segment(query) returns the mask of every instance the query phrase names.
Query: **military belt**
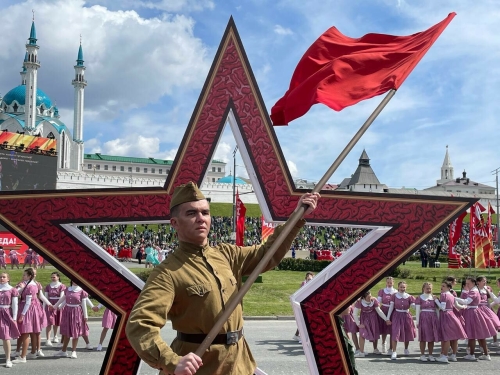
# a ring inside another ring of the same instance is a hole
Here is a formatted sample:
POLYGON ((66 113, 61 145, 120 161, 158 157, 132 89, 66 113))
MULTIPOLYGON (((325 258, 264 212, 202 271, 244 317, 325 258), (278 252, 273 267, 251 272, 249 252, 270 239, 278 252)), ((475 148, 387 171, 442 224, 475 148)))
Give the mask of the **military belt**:
MULTIPOLYGON (((217 334, 211 344, 220 344, 229 345, 236 344, 243 336, 243 330, 229 332, 222 334, 217 334)), ((207 335, 205 334, 190 334, 184 333, 177 331, 177 339, 185 342, 201 344, 205 339, 207 335)))

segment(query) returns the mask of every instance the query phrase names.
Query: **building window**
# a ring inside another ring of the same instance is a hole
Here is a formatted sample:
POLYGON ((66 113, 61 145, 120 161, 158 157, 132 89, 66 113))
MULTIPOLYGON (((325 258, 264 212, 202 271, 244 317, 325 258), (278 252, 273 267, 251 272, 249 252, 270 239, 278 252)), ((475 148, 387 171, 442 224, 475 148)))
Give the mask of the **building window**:
POLYGON ((128 172, 132 172, 133 171, 132 167, 128 167, 128 172))
POLYGON ((159 169, 159 174, 162 174, 163 170, 161 169, 159 169))
POLYGON ((212 178, 212 182, 215 182, 215 178, 212 178))
POLYGON ((116 166, 112 166, 112 170, 115 171, 116 171, 117 167, 116 166))
POLYGON ((92 169, 92 164, 88 164, 88 168, 89 170, 92 169))
POLYGON ((140 167, 136 167, 136 171, 137 173, 140 172, 140 167))
POLYGON ((96 170, 100 170, 100 165, 98 165, 100 164, 96 165, 96 170))
POLYGON ((144 168, 144 173, 148 173, 148 168, 144 168))
POLYGON ((120 171, 123 172, 124 172, 124 166, 120 166, 120 171))
POLYGON ((108 170, 108 165, 104 165, 104 170, 108 170))
POLYGON ((155 173, 155 168, 151 168, 151 173, 155 173))
POLYGON ((216 171, 216 167, 212 167, 212 172, 215 172, 216 171))
POLYGON ((217 169, 217 172, 221 172, 221 168, 219 166, 217 169))
POLYGON ((167 175, 170 171, 170 169, 167 169, 166 172, 167 175))

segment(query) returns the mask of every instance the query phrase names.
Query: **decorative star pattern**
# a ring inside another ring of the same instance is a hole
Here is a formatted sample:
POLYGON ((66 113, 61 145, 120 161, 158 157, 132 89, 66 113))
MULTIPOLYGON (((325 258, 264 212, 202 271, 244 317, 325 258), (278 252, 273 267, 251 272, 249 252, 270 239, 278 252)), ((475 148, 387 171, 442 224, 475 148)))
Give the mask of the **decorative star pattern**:
MULTIPOLYGON (((0 197, 1 205, 0 220, 9 230, 39 252, 66 275, 74 280, 118 315, 117 323, 112 338, 113 343, 107 354, 100 374, 136 374, 140 361, 132 349, 124 333, 125 321, 140 291, 134 278, 111 267, 104 251, 100 254, 93 251, 86 243, 65 228, 70 223, 97 223, 161 221, 169 219, 169 202, 174 186, 193 180, 201 185, 228 116, 232 119, 238 131, 237 143, 249 162, 255 189, 275 221, 286 220, 303 192, 295 189, 232 17, 225 32, 164 188, 132 189, 61 190, 45 192, 1 192, 0 197)), ((310 342, 309 366, 324 374, 347 374, 353 371, 345 353, 345 345, 339 337, 339 327, 335 315, 349 304, 364 289, 374 284, 386 272, 395 266, 461 211, 472 204, 471 200, 382 194, 338 193, 324 191, 317 210, 308 219, 309 223, 326 224, 379 226, 393 227, 385 235, 362 250, 357 258, 327 278, 300 303, 310 342)))

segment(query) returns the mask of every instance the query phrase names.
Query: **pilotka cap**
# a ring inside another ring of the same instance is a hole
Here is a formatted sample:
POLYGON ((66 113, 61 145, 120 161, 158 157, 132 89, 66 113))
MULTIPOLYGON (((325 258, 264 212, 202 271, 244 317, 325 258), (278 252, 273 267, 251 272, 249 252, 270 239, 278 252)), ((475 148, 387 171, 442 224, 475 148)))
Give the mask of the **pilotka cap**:
POLYGON ((174 207, 183 203, 202 200, 206 199, 202 192, 201 192, 196 184, 192 182, 187 183, 176 187, 172 196, 170 204, 170 211, 174 207))

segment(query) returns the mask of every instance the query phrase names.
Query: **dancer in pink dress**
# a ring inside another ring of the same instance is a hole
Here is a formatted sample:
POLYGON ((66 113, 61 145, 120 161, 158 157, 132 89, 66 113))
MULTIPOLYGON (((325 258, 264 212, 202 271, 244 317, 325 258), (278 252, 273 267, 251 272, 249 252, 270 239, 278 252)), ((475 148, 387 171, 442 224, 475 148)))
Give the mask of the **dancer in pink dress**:
POLYGON ((17 339, 20 335, 17 325, 13 317, 17 316, 18 304, 18 290, 9 285, 10 278, 7 273, 2 273, 0 276, 0 338, 3 342, 3 346, 6 358, 6 363, 5 367, 10 368, 12 367, 12 361, 10 360, 11 352, 11 339, 17 339))
POLYGON ((414 340, 416 336, 416 332, 412 316, 409 311, 411 305, 415 305, 415 298, 412 296, 406 293, 407 283, 401 280, 398 284, 398 292, 392 295, 389 309, 388 316, 392 323, 391 340, 392 348, 391 360, 397 360, 397 354, 396 350, 398 342, 404 342, 405 347, 404 352, 405 355, 409 355, 409 342, 414 340))
POLYGON ((28 248, 25 252, 25 257, 23 266, 23 270, 26 266, 31 266, 31 265, 33 262, 33 255, 34 251, 30 248, 28 248))
POLYGON ((436 359, 433 355, 434 343, 441 341, 440 335, 439 314, 437 309, 438 305, 432 293, 432 284, 428 282, 425 282, 422 287, 422 294, 416 298, 415 302, 416 308, 416 319, 421 356, 420 360, 425 362, 428 361, 436 361, 436 359), (429 357, 425 357, 425 352, 426 344, 427 344, 429 357))
MULTIPOLYGON (((386 286, 384 289, 380 289, 378 293, 377 299, 380 304, 381 310, 387 315, 390 307, 390 303, 392 295, 398 291, 393 287, 394 283, 394 279, 391 277, 386 277, 386 286)), ((389 347, 389 352, 387 352, 387 348, 386 341, 387 335, 390 335, 392 331, 392 327, 380 319, 380 330, 382 338, 382 348, 381 352, 390 355, 392 354, 392 350, 389 347)))
MULTIPOLYGON (((100 336, 100 340, 98 346, 97 345, 96 351, 102 351, 102 345, 109 329, 114 329, 114 327, 116 323, 117 316, 107 308, 105 308, 102 320, 102 326, 103 328, 100 336)), ((97 312, 101 308, 103 307, 102 303, 97 305, 99 306, 93 307, 93 311, 97 312)))
POLYGON ((467 305, 467 309, 463 309, 463 315, 465 322, 465 331, 469 340, 468 343, 469 353, 463 358, 467 360, 476 360, 474 353, 477 340, 484 353, 478 357, 482 360, 491 360, 486 343, 486 339, 496 334, 496 324, 490 320, 483 310, 479 308, 481 298, 480 293, 477 287, 477 280, 473 277, 468 277, 466 280, 466 287, 468 290, 467 297, 465 298, 456 299, 457 302, 463 305, 467 305))
POLYGON ((440 322, 441 346, 441 355, 438 361, 442 362, 446 362, 450 361, 455 362, 457 361, 458 339, 466 339, 467 337, 464 327, 460 319, 455 312, 455 310, 464 308, 464 306, 458 304, 455 300, 456 297, 452 295, 452 284, 445 280, 441 285, 441 290, 440 299, 436 298, 435 300, 440 309, 440 322), (451 357, 448 357, 448 353, 451 346, 452 352, 451 357))
POLYGON ((80 287, 73 282, 71 282, 71 286, 64 290, 64 294, 54 306, 56 308, 63 304, 65 304, 61 319, 60 331, 63 336, 63 344, 61 349, 53 355, 59 357, 69 357, 66 351, 71 337, 72 339, 72 351, 70 358, 75 359, 77 358, 76 349, 79 337, 85 334, 87 319, 88 321, 87 307, 85 299, 88 298, 88 294, 80 287))
MULTIPOLYGON (((479 292, 480 292, 480 301, 479 308, 486 314, 496 327, 496 330, 499 331, 500 329, 500 320, 498 316, 490 307, 488 299, 490 298, 494 301, 496 297, 492 291, 491 287, 487 286, 487 278, 484 276, 477 276, 476 280, 479 292)), ((498 346, 497 342, 497 333, 493 337, 493 346, 498 346)))
MULTIPOLYGON (((57 334, 60 323, 62 311, 58 309, 52 309, 45 305, 45 313, 47 318, 46 337, 46 346, 53 346, 51 338, 51 332, 53 327, 54 333, 54 337, 53 342, 58 344, 59 340, 57 334)), ((64 290, 66 289, 66 286, 60 282, 60 277, 58 272, 53 272, 51 275, 51 282, 45 288, 45 295, 48 300, 54 305, 64 294, 64 290)))
POLYGON ((19 286, 20 299, 17 319, 19 331, 21 335, 19 341, 21 352, 18 351, 14 354, 19 355, 11 362, 16 363, 26 363, 27 358, 30 359, 35 359, 37 356, 36 350, 37 336, 36 334, 41 332, 42 318, 40 313, 36 306, 37 297, 39 290, 34 278, 35 278, 34 270, 31 268, 27 268, 23 274, 23 283, 19 286), (27 352, 30 338, 32 345, 32 352, 27 355, 27 352))
POLYGON ((365 340, 373 342, 374 354, 381 354, 377 347, 379 336, 380 338, 380 324, 378 318, 379 315, 389 326, 391 323, 380 308, 378 300, 372 296, 370 291, 366 291, 354 305, 353 317, 359 329, 359 352, 353 356, 358 357, 364 357, 368 354, 364 352, 365 340))
POLYGON ((15 268, 13 267, 16 266, 18 270, 19 268, 20 263, 19 261, 19 257, 18 259, 19 254, 15 249, 11 249, 9 255, 11 262, 11 269, 15 268))
POLYGON ((7 269, 6 264, 6 258, 5 260, 6 253, 2 246, 0 246, 0 268, 4 268, 5 270, 7 269))
POLYGON ((354 304, 348 307, 341 315, 344 322, 343 326, 346 334, 350 334, 351 341, 353 342, 355 349, 355 354, 360 352, 359 344, 357 335, 359 331, 359 329, 353 317, 354 304))

